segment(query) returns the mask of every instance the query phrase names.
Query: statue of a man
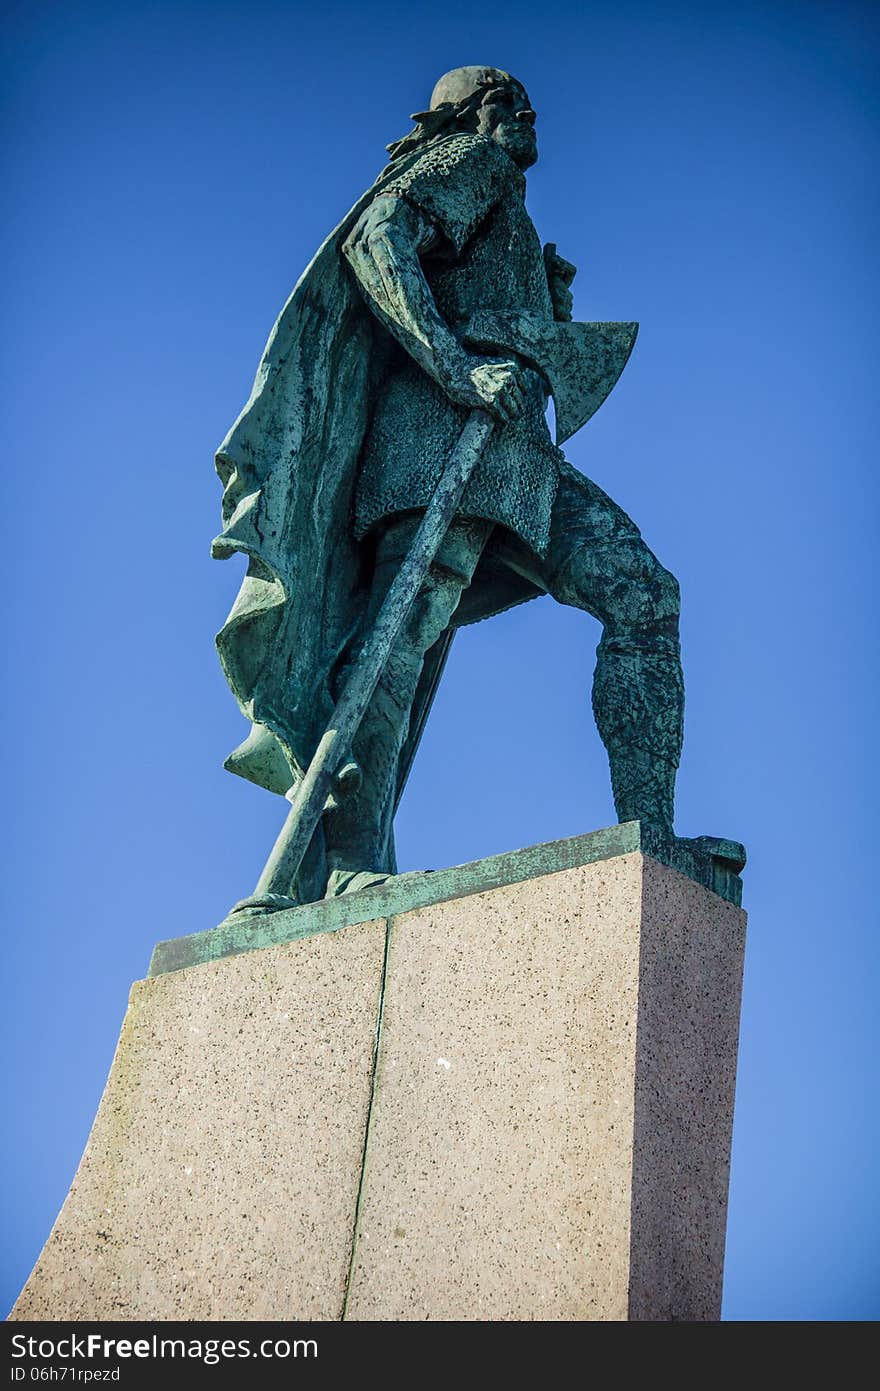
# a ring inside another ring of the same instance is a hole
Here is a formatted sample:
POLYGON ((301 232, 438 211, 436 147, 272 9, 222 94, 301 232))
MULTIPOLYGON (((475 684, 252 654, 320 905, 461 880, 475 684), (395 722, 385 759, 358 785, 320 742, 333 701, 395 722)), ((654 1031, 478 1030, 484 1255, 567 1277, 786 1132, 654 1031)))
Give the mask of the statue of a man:
POLYGON ((462 327, 478 310, 523 310, 551 321, 571 319, 573 266, 542 246, 524 204, 525 172, 537 159, 534 112, 522 83, 494 67, 464 67, 441 77, 413 132, 390 148, 390 165, 322 246, 273 329, 248 405, 217 454, 224 486, 224 528, 214 554, 247 553, 250 569, 217 644, 227 677, 254 730, 225 766, 281 794, 301 777, 428 502, 471 409, 484 408, 497 423, 383 674, 292 895, 303 902, 373 884, 395 871, 392 820, 455 628, 544 593, 587 612, 604 625, 593 685, 593 711, 608 754, 618 819, 641 819, 672 837, 674 784, 682 740, 683 686, 678 640, 679 586, 646 545, 634 523, 602 490, 572 467, 551 440, 545 417, 548 385, 524 358, 472 352, 462 341, 462 327))

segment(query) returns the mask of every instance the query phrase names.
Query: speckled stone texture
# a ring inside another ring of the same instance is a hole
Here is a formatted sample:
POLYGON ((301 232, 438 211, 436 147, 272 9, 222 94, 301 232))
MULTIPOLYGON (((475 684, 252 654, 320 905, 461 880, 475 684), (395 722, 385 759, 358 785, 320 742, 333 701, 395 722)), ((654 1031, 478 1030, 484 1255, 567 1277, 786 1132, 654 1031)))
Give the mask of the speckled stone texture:
POLYGON ((676 872, 634 853, 397 916, 392 925, 381 1037, 347 1317, 351 1319, 532 1320, 710 1320, 719 1318, 745 918, 743 912, 676 872))
POLYGON ((678 873, 645 858, 643 873, 639 1000, 634 1094, 630 1318, 639 1320, 718 1319, 720 1310, 746 915, 678 873))
POLYGON ((385 943, 386 922, 380 920, 161 976, 135 984, 112 1069, 89 1141, 67 1201, 11 1317, 24 1320, 340 1319, 343 1306, 368 1107, 385 943))
POLYGON ((396 879, 382 916, 376 889, 278 917, 296 939, 265 946, 266 927, 255 929, 251 950, 238 931, 231 955, 187 966, 188 939, 164 944, 160 975, 135 984, 104 1098, 70 1194, 12 1317, 18 1319, 711 1320, 719 1317, 745 922, 743 911, 685 875, 602 834, 602 858, 589 837, 529 849, 466 871, 396 879))

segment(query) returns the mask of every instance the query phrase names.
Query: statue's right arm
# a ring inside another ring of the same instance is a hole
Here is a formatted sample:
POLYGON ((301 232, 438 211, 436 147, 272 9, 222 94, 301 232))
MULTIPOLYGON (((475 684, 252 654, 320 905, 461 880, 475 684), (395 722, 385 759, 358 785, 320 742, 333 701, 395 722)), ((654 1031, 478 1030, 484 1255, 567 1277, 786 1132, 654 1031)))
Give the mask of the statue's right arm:
POLYGON ((487 409, 502 423, 518 415, 524 402, 517 364, 467 353, 440 315, 421 266, 421 256, 430 253, 440 238, 427 215, 399 196, 377 196, 361 216, 341 248, 371 309, 411 356, 430 375, 453 401, 465 407, 487 409))

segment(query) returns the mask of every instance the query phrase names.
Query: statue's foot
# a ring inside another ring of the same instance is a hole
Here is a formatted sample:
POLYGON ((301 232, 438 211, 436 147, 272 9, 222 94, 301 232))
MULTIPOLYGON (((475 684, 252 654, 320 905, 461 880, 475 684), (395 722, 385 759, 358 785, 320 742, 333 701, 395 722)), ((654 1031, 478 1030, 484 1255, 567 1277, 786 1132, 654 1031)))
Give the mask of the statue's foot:
POLYGON ((675 836, 675 840, 678 844, 696 853, 722 862, 731 873, 740 874, 745 865, 747 857, 745 847, 740 843, 729 839, 710 836, 703 836, 688 838, 675 836))
POLYGON ((376 871, 355 871, 343 869, 334 869, 330 873, 324 899, 332 898, 385 883, 392 875, 376 871))
POLYGON ((230 911, 230 917, 234 914, 245 912, 272 912, 301 906, 300 901, 287 896, 270 893, 248 897, 237 902, 230 911))
POLYGON ((717 861, 726 872, 739 875, 746 864, 747 853, 743 844, 730 839, 706 835, 695 837, 683 837, 677 835, 669 824, 659 824, 646 818, 641 822, 670 843, 701 858, 717 861))

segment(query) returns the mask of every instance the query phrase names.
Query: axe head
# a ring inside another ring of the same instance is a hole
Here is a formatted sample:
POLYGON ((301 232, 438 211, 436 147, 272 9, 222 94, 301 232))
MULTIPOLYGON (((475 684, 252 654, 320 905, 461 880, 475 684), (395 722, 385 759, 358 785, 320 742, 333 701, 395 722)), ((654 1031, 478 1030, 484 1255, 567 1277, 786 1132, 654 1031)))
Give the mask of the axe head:
POLYGON ((638 323, 551 322, 527 310, 499 311, 485 310, 474 315, 465 329, 464 341, 473 348, 494 353, 513 352, 538 368, 547 382, 554 399, 556 422, 556 443, 561 444, 575 434, 603 403, 620 376, 632 350, 638 329, 638 323))

